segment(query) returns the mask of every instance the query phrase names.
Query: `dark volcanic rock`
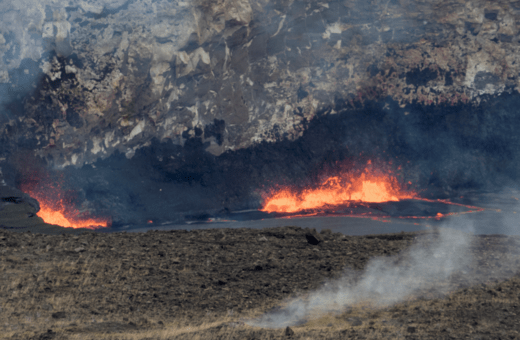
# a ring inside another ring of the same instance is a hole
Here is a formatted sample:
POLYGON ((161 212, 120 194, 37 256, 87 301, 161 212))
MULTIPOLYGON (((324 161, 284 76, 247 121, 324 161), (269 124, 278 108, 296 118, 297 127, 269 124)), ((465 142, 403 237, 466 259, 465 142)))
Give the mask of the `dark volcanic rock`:
POLYGON ((6 185, 0 185, 0 210, 7 203, 13 204, 17 204, 26 203, 33 208, 33 214, 37 213, 40 209, 38 201, 20 190, 10 187, 6 185))
POLYGON ((62 319, 66 318, 66 313, 62 311, 58 312, 56 312, 51 315, 53 317, 51 318, 58 319, 62 319))
POLYGON ((48 329, 47 331, 43 333, 39 336, 38 337, 34 337, 33 339, 38 340, 48 340, 55 339, 57 334, 52 329, 48 329))
POLYGON ((312 229, 312 230, 307 231, 305 235, 306 238, 308 243, 312 245, 318 245, 322 240, 322 238, 317 234, 316 229, 312 229))

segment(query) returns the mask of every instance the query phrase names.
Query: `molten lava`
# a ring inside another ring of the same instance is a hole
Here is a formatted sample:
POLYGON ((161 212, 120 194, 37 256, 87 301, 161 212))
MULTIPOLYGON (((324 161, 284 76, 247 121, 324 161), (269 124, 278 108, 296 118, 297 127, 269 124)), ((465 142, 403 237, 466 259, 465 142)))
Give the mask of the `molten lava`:
POLYGON ((36 214, 43 219, 45 223, 57 225, 67 228, 80 228, 97 229, 103 227, 108 227, 110 223, 109 219, 105 218, 93 218, 85 216, 76 209, 61 196, 64 196, 58 185, 54 187, 47 185, 45 189, 41 187, 36 190, 31 190, 26 186, 24 186, 20 189, 39 201, 40 207, 40 211, 36 214))
POLYGON ((52 224, 59 225, 66 228, 82 228, 95 229, 108 226, 108 220, 96 218, 96 219, 91 218, 71 217, 66 217, 64 213, 65 209, 63 207, 57 210, 52 208, 48 205, 41 199, 37 198, 40 204, 40 211, 36 214, 40 217, 47 223, 52 224))
POLYGON ((378 203, 392 201, 398 201, 404 199, 411 199, 416 197, 416 193, 405 191, 393 176, 375 171, 370 171, 367 167, 362 174, 355 178, 351 176, 334 176, 327 179, 317 188, 304 189, 301 193, 296 190, 286 187, 281 188, 273 192, 265 198, 263 208, 260 210, 266 212, 290 213, 327 208, 327 207, 343 205, 349 206, 350 204, 363 202, 368 203, 378 203))

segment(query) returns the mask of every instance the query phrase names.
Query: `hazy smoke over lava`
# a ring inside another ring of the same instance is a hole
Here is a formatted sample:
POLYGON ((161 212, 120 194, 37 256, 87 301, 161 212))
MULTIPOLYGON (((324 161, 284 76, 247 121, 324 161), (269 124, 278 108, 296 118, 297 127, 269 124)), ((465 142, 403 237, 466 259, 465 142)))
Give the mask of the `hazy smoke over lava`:
MULTIPOLYGON (((470 240, 468 233, 447 228, 442 228, 437 232, 429 234, 423 239, 414 244, 409 250, 396 257, 382 257, 376 258, 369 262, 359 279, 354 283, 348 283, 356 273, 347 273, 341 278, 327 284, 308 296, 289 301, 286 306, 278 310, 270 312, 255 320, 249 322, 250 325, 268 328, 278 328, 300 324, 310 318, 326 313, 343 311, 347 307, 362 303, 368 303, 374 306, 384 306, 397 303, 412 295, 420 295, 425 290, 446 293, 440 283, 446 280, 456 272, 463 271, 472 261, 469 250, 470 240)), ((462 228, 468 232, 472 232, 472 225, 468 223, 462 228)), ((460 223, 457 228, 462 229, 460 223)))

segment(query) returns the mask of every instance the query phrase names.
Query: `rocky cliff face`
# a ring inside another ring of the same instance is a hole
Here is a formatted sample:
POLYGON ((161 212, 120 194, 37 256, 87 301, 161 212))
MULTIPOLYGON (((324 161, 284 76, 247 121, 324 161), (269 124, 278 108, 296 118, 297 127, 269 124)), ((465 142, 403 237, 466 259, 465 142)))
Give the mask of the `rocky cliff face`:
MULTIPOLYGON (((160 181, 196 181, 201 188, 234 187, 216 174, 230 170, 230 161, 245 164, 242 156, 222 155, 225 151, 262 150, 271 154, 280 147, 267 150, 263 142, 294 143, 281 154, 292 155, 291 148, 303 137, 309 143, 321 143, 316 152, 292 160, 293 164, 304 163, 301 171, 276 169, 265 156, 244 179, 257 185, 267 178, 283 176, 298 178, 321 166, 332 149, 356 144, 348 154, 393 148, 392 155, 419 157, 420 152, 403 153, 403 145, 418 141, 422 130, 414 128, 430 126, 429 139, 445 134, 460 147, 482 151, 490 140, 517 125, 515 119, 504 112, 473 114, 469 107, 480 107, 481 102, 505 93, 516 98, 520 71, 518 26, 520 21, 520 1, 479 1, 345 0, 341 1, 263 0, 209 0, 189 1, 167 0, 22 0, 0 3, 0 156, 4 160, 17 159, 17 149, 36 155, 47 168, 60 169, 70 166, 78 169, 87 164, 109 164, 122 155, 130 161, 138 152, 160 172, 160 181), (336 115, 342 119, 331 118, 343 135, 332 141, 325 136, 336 134, 332 130, 306 133, 311 121, 323 121, 336 115), (395 139, 379 143, 377 133, 382 131, 395 139), (490 127, 500 123, 495 118, 503 122, 498 130, 490 127), (345 128, 345 121, 359 125, 345 128), (413 125, 413 133, 402 132, 413 125), (464 114, 450 111, 454 106, 464 114), (220 171, 212 168, 218 162, 220 171)), ((435 173, 428 166, 416 165, 420 174, 435 173)), ((242 188, 224 199, 236 198, 249 190, 242 188)), ((455 152, 476 160, 481 153, 455 152)), ((414 175, 428 185, 433 179, 414 175)), ((501 143, 514 149, 508 136, 501 143)), ((90 186, 100 186, 107 177, 100 180, 90 186)), ((246 171, 238 164, 233 171, 246 171)), ((509 99, 510 106, 515 107, 516 99, 509 99)), ((455 172, 465 173, 461 165, 455 172)), ((483 169, 479 178, 489 174, 483 169)))
POLYGON ((478 100, 481 94, 498 94, 506 90, 516 91, 520 66, 516 61, 519 47, 517 35, 520 5, 514 2, 456 1, 295 1, 277 0, 159 1, 141 0, 39 1, 26 0, 1 3, 0 54, 2 117, 0 134, 10 147, 20 145, 33 149, 54 166, 81 165, 106 157, 118 150, 130 158, 138 148, 148 145, 151 139, 170 140, 181 146, 188 137, 201 137, 207 144, 206 151, 216 155, 260 142, 301 137, 303 121, 311 119, 322 109, 333 115, 337 102, 352 102, 389 96, 401 104, 418 102, 430 105, 478 100))

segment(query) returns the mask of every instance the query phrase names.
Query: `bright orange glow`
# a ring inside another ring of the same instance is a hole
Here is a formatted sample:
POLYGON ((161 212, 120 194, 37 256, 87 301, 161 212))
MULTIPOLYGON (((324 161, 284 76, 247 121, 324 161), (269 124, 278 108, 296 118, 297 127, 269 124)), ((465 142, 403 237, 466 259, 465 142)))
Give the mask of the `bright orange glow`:
POLYGON ((60 188, 52 187, 47 188, 47 194, 42 194, 43 190, 33 191, 23 187, 20 189, 39 201, 40 207, 40 211, 36 214, 43 219, 45 223, 57 225, 67 228, 79 228, 96 229, 109 226, 109 219, 103 218, 91 218, 83 215, 77 210, 71 207, 66 207, 65 200, 61 196, 60 188))
POLYGON ((65 217, 64 210, 55 210, 46 205, 42 200, 38 199, 40 206, 40 211, 36 214, 43 219, 46 223, 58 225, 67 228, 82 228, 95 229, 108 226, 108 221, 105 219, 95 219, 69 218, 65 217))
POLYGON ((264 205, 261 211, 269 212, 292 213, 301 211, 319 209, 332 206, 345 205, 349 205, 354 202, 378 203, 392 201, 398 201, 404 199, 411 199, 416 197, 416 193, 403 190, 395 178, 392 175, 375 172, 371 173, 367 167, 362 174, 356 178, 349 176, 336 176, 330 177, 324 181, 320 187, 316 188, 305 189, 300 192, 287 187, 279 189, 264 199, 264 205))

